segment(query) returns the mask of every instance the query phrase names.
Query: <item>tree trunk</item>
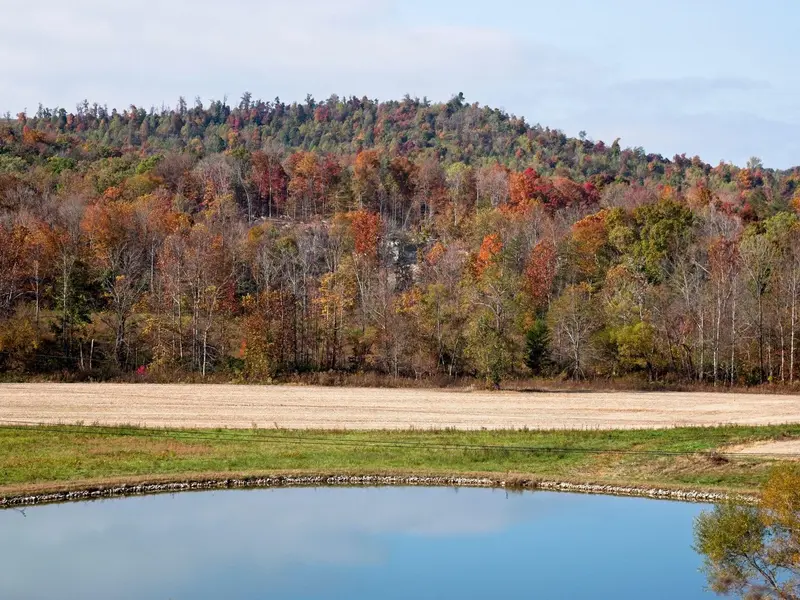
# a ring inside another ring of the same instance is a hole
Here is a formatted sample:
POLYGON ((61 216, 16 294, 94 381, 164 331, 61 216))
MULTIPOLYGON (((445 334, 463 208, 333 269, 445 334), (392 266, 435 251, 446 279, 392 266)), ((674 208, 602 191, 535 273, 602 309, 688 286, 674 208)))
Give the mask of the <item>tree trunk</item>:
POLYGON ((67 350, 67 334, 68 312, 67 304, 68 292, 68 275, 67 258, 63 256, 62 261, 62 344, 65 351, 67 350))
POLYGON ((38 344, 40 337, 40 290, 39 267, 39 263, 37 259, 34 263, 35 273, 34 275, 35 279, 35 317, 36 339, 38 344))
POLYGON ((715 388, 718 382, 718 361, 720 341, 720 335, 721 329, 723 304, 721 294, 718 294, 714 337, 715 335, 713 354, 713 381, 715 388))
POLYGON ((731 351, 730 374, 730 384, 733 388, 735 381, 735 343, 736 321, 736 298, 735 293, 732 296, 731 325, 731 351))
POLYGON ((765 374, 764 361, 764 348, 763 325, 763 294, 759 289, 758 302, 758 314, 759 322, 758 326, 759 332, 759 353, 760 375, 760 382, 763 383, 765 374))
POLYGON ((794 368, 795 346, 796 316, 796 296, 793 285, 791 304, 791 320, 790 343, 789 375, 789 383, 793 385, 794 379, 794 368))
POLYGON ((118 367, 123 368, 124 363, 123 350, 125 342, 125 337, 126 321, 125 317, 118 315, 118 322, 115 343, 115 356, 118 367))
POLYGON ((784 322, 781 318, 779 327, 780 331, 780 362, 779 375, 781 383, 785 383, 785 339, 784 322))
POLYGON ((202 365, 202 376, 204 379, 206 375, 207 359, 207 345, 208 331, 206 328, 203 333, 203 342, 202 365))
POLYGON ((698 340, 700 348, 700 354, 697 369, 698 380, 701 384, 703 382, 704 372, 705 350, 704 312, 701 308, 700 317, 698 324, 698 340))

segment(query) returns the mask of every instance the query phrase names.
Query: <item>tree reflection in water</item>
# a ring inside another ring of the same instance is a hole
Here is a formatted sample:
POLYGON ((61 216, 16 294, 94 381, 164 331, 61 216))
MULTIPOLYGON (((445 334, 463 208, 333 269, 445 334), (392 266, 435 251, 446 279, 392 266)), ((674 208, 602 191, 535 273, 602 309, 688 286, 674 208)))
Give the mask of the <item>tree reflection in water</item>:
POLYGON ((800 469, 796 466, 782 466, 773 472, 763 489, 760 503, 753 505, 734 501, 718 505, 713 511, 700 514, 695 523, 695 548, 705 559, 704 569, 711 589, 720 594, 735 595, 748 599, 800 600, 800 469))

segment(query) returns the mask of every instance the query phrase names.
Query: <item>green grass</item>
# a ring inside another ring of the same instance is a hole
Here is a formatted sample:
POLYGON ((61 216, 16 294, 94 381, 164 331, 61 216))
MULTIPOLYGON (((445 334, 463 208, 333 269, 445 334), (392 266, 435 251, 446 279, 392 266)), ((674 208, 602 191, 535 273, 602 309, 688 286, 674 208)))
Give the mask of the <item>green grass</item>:
POLYGON ((757 488, 778 460, 768 458, 719 456, 712 452, 732 444, 800 437, 800 426, 726 427, 631 431, 364 431, 214 430, 175 430, 126 427, 61 426, 43 427, 0 427, 0 496, 40 489, 59 489, 89 485, 93 482, 127 481, 150 477, 165 478, 199 477, 224 474, 251 475, 282 472, 374 474, 385 473, 426 474, 510 473, 536 478, 583 482, 751 491, 757 488))

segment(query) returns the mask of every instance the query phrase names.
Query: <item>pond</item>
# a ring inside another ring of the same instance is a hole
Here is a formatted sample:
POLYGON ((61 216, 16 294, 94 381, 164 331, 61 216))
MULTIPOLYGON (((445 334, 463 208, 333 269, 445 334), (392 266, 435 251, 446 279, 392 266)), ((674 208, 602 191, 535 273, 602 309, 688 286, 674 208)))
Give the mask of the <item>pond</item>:
POLYGON ((27 599, 63 598, 100 599, 203 599, 236 598, 372 600, 378 598, 539 598, 690 599, 716 597, 704 590, 705 578, 698 571, 701 561, 692 549, 692 519, 708 506, 642 499, 539 492, 511 493, 496 489, 406 488, 310 488, 225 491, 139 497, 98 502, 29 507, 24 514, 13 510, 0 511, 0 598, 27 599))

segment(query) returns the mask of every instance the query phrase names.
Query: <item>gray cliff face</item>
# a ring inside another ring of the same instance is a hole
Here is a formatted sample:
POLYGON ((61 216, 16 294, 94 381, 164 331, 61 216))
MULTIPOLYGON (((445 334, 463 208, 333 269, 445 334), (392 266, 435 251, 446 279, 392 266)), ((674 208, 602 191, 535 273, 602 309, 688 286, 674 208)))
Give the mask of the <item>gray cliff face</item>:
POLYGON ((391 234, 385 242, 385 250, 391 259, 392 270, 389 275, 389 285, 395 291, 404 291, 413 285, 418 275, 418 254, 420 246, 401 234, 391 234))

